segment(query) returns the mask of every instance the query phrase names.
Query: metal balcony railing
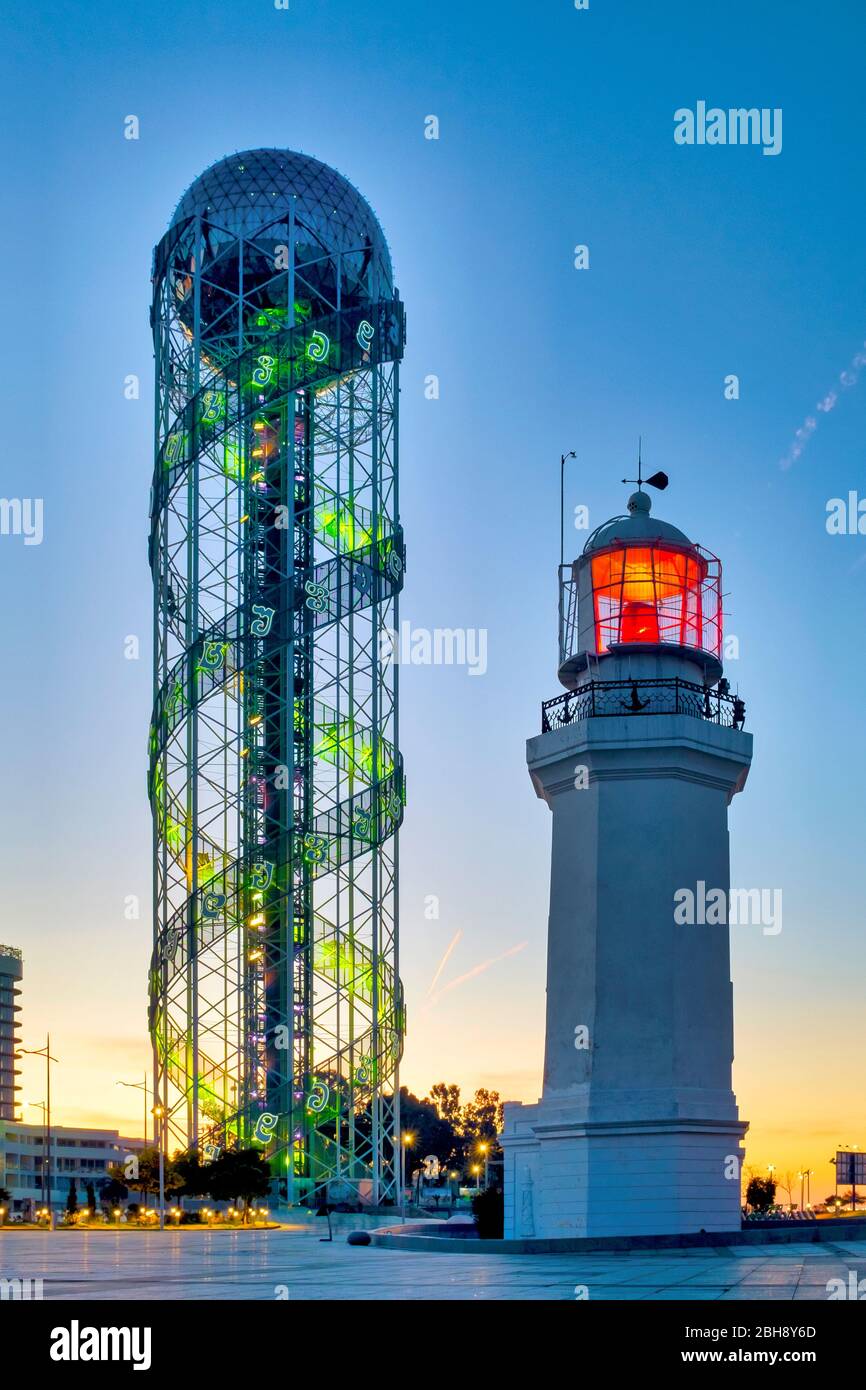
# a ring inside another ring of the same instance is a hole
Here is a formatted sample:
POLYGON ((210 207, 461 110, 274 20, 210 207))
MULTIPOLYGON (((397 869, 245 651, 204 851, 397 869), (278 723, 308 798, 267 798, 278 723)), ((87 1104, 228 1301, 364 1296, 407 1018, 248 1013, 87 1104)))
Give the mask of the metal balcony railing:
POLYGON ((630 715, 683 714, 706 720, 737 730, 743 730, 745 719, 745 704, 739 696, 732 696, 723 688, 704 686, 676 677, 667 678, 609 681, 591 680, 574 691, 566 692, 542 704, 542 734, 587 718, 630 715))

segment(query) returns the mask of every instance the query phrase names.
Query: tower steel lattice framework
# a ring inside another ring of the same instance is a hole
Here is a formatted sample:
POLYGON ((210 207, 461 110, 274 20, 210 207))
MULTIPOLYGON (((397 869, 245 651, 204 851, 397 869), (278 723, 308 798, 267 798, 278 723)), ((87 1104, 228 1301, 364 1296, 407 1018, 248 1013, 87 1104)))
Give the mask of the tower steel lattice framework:
POLYGON ((223 159, 187 190, 154 254, 152 322, 156 367, 155 455, 149 552, 154 586, 154 705, 150 732, 149 791, 153 815, 155 916, 149 1018, 154 1050, 155 1094, 165 1109, 165 1143, 197 1148, 205 1159, 227 1148, 260 1146, 269 1159, 275 1186, 289 1201, 314 1201, 329 1182, 342 1181, 377 1202, 396 1195, 399 1146, 398 1071, 405 1021, 398 971, 397 836, 406 796, 397 740, 397 666, 390 658, 405 564, 397 488, 397 390, 405 327, 384 236, 367 202, 340 174, 314 159, 287 151, 257 150, 223 159))

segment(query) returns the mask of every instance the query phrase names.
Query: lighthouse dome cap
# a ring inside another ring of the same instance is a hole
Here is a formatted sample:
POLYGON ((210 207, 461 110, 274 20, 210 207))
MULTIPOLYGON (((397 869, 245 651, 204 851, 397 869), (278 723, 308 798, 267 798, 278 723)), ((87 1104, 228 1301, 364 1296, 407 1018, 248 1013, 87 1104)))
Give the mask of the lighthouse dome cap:
POLYGON ((586 541, 582 554, 585 555, 618 543, 632 543, 669 542, 678 546, 693 546, 691 540, 677 527, 672 524, 651 516, 651 497, 643 491, 638 491, 629 496, 627 514, 614 517, 597 528, 586 541))

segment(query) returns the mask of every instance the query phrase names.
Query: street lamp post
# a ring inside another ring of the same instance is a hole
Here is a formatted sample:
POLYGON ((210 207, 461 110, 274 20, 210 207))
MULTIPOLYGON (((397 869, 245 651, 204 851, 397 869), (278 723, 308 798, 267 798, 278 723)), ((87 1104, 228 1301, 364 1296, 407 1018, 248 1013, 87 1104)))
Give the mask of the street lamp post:
POLYGON ((576 452, 572 450, 561 455, 560 460, 560 563, 558 573, 558 607, 560 663, 564 658, 563 642, 564 638, 564 616, 562 579, 564 567, 565 541, 564 502, 566 462, 570 459, 576 459, 576 452))
POLYGON ((159 1143, 159 1229, 163 1231, 165 1224, 165 1179, 164 1156, 165 1122, 165 1107, 161 1104, 153 1106, 153 1114, 159 1121, 158 1129, 159 1143))
POLYGON ((405 1160, 406 1150, 414 1141, 414 1135, 408 1132, 404 1132, 401 1136, 400 1157, 400 1201, 401 1221, 405 1223, 405 1160))
POLYGON ((43 1117, 43 1149, 42 1160, 40 1166, 40 1199, 43 1207, 45 1206, 46 1198, 46 1172, 47 1150, 46 1107, 45 1102, 35 1102, 31 1101, 25 1103, 29 1106, 39 1107, 42 1111, 43 1117))
MULTIPOLYGON (((773 1176, 775 1169, 775 1164, 767 1164, 768 1180, 770 1182, 774 1182, 773 1176)), ((769 1207, 767 1210, 769 1211, 769 1207)))
POLYGON ((46 1060, 46 1117, 47 1173, 47 1204, 49 1212, 49 1227, 54 1230, 54 1216, 52 1202, 51 1119, 51 1075, 50 1070, 51 1062, 59 1062, 50 1053, 50 1035, 46 1034, 46 1046, 41 1049, 20 1049, 21 1053, 27 1055, 44 1056, 46 1060))
MULTIPOLYGON (((854 1181, 854 1176, 856 1172, 856 1158, 854 1158, 851 1167, 851 1200, 852 1212, 856 1212, 856 1184, 854 1181)), ((855 1154, 859 1147, 859 1145, 840 1144, 837 1147, 839 1151, 850 1151, 855 1154)), ((837 1167, 836 1190, 838 1193, 838 1169, 837 1167)))
MULTIPOLYGON (((142 1153, 147 1147, 148 1121, 148 1093, 147 1072, 145 1071, 143 1075, 143 1081, 140 1083, 129 1083, 122 1081, 117 1081, 116 1084, 127 1088, 143 1090, 144 1098, 143 1131, 143 1136, 142 1153)), ((147 1210, 147 1192, 143 1188, 144 1205, 147 1210)))
POLYGON ((124 1087, 143 1090, 144 1094, 143 1136, 143 1148, 147 1148, 148 1122, 148 1103, 147 1105, 149 1087, 147 1081, 147 1073, 145 1070, 143 1082, 129 1083, 122 1081, 117 1081, 116 1084, 124 1087))
POLYGON ((489 1184, 489 1153, 490 1145, 484 1141, 478 1144, 479 1151, 484 1155, 484 1187, 486 1191, 489 1184))

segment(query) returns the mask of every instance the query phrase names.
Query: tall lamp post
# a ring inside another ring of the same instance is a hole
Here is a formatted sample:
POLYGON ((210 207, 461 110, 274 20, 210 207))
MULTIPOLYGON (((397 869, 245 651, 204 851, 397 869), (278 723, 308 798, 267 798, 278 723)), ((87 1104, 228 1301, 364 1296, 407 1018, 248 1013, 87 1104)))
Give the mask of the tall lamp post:
POLYGON ((558 573, 558 609, 560 662, 563 658, 563 629, 564 621, 562 576, 565 563, 564 559, 565 549, 565 518, 564 508, 565 474, 566 464, 569 459, 576 459, 576 452, 572 450, 561 455, 560 460, 560 561, 558 573))
POLYGON ((46 1118, 47 1108, 45 1102, 32 1102, 25 1102, 29 1106, 39 1107, 42 1111, 43 1117, 43 1150, 42 1161, 40 1167, 40 1186, 42 1207, 46 1206, 46 1178, 47 1144, 46 1118))
POLYGON ((158 1104, 153 1107, 153 1115, 159 1122, 158 1126, 159 1146, 159 1229, 163 1231, 165 1223, 165 1174, 164 1159, 165 1141, 165 1117, 166 1113, 164 1105, 158 1104))
POLYGON ((406 1150, 413 1144, 415 1135, 406 1131, 401 1135, 400 1158, 400 1201, 401 1221, 405 1222, 405 1162, 406 1150))
POLYGON ((147 1073, 145 1070, 143 1082, 129 1083, 122 1081, 117 1081, 116 1084, 124 1087, 143 1090, 144 1096, 143 1135, 143 1148, 147 1148, 148 1120, 148 1104, 147 1104, 149 1089, 147 1079, 147 1073))
POLYGON ((572 450, 560 456, 560 500, 561 504, 560 513, 560 569, 564 564, 564 487, 565 469, 568 459, 576 459, 576 452, 572 450))
MULTIPOLYGON (((143 1075, 143 1081, 139 1083, 128 1083, 124 1081, 117 1081, 116 1084, 127 1088, 143 1090, 144 1098, 143 1129, 143 1134, 142 1153, 147 1147, 148 1119, 148 1096, 149 1090, 147 1080, 147 1072, 145 1071, 143 1075)), ((145 1208, 147 1208, 147 1195, 146 1190, 143 1190, 144 1202, 145 1208)))
POLYGON ((51 1119, 51 1095, 50 1068, 52 1062, 58 1063, 58 1059, 54 1058, 50 1053, 50 1035, 47 1033, 45 1047, 41 1049, 20 1049, 21 1054, 27 1055, 44 1056, 46 1060, 46 1133, 47 1155, 47 1200, 50 1228, 54 1230, 54 1215, 52 1203, 51 1119))
MULTIPOLYGON (((857 1200, 856 1189, 856 1184, 854 1180, 856 1173, 856 1157, 852 1159, 851 1172, 851 1200, 852 1212, 856 1213, 856 1204, 857 1200)), ((860 1146, 839 1143, 837 1147, 838 1151, 850 1151, 855 1155, 860 1146)), ((837 1167, 836 1188, 838 1192, 838 1169, 837 1167)))
POLYGON ((490 1145, 486 1142, 479 1142, 478 1148, 484 1159, 484 1188, 487 1189, 489 1185, 489 1153, 490 1145))

